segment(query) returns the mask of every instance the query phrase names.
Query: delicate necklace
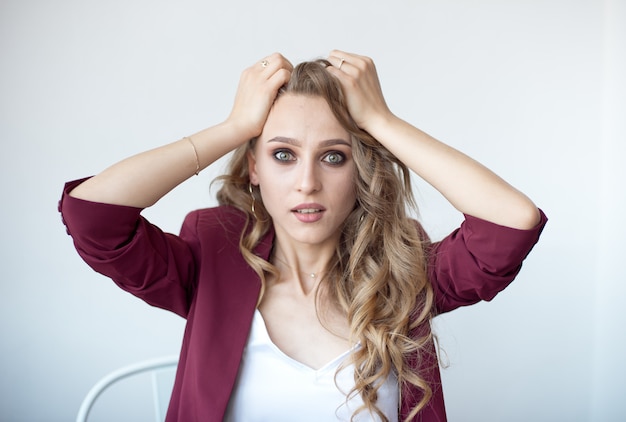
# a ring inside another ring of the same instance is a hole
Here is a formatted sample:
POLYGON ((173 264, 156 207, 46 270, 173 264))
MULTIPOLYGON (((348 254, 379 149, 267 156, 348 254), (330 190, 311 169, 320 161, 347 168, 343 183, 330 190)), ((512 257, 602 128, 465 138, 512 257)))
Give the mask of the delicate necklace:
MULTIPOLYGON (((300 271, 299 273, 302 274, 308 275, 308 277, 312 279, 316 279, 317 275, 320 272, 311 272, 309 273, 300 271)), ((275 254, 274 258, 279 261, 283 264, 288 268, 293 271, 292 267, 286 262, 277 256, 275 254)))

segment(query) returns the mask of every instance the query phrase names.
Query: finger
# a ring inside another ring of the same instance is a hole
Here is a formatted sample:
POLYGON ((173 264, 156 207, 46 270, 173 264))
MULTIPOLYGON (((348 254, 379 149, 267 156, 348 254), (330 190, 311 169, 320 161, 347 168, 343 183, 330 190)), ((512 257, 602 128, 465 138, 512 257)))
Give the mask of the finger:
POLYGON ((360 61, 366 57, 360 55, 341 50, 333 49, 329 54, 329 56, 339 58, 343 58, 346 62, 354 64, 360 61))
POLYGON ((271 88, 273 95, 276 95, 279 89, 289 81, 291 77, 291 71, 285 68, 281 68, 273 74, 271 76, 268 80, 268 82, 271 88))
POLYGON ((274 97, 280 88, 282 86, 288 82, 291 76, 293 69, 293 65, 288 60, 276 52, 275 54, 265 59, 268 62, 263 70, 267 83, 266 88, 267 86, 274 97))
POLYGON ((375 67, 373 60, 369 57, 346 52, 339 50, 332 50, 330 54, 330 60, 336 68, 343 69, 345 68, 352 73, 366 71, 375 67))
POLYGON ((327 59, 335 69, 340 70, 345 70, 344 67, 349 65, 348 59, 344 56, 337 52, 337 54, 331 54, 327 59))
POLYGON ((289 71, 293 71, 293 65, 283 56, 279 53, 274 53, 270 55, 265 57, 253 66, 258 70, 268 75, 272 75, 280 69, 285 69, 289 71))
POLYGON ((331 51, 329 55, 331 56, 338 57, 342 57, 348 61, 351 59, 357 59, 361 56, 355 54, 340 50, 335 49, 331 51))
POLYGON ((358 68, 352 64, 353 57, 349 56, 344 57, 340 52, 334 51, 335 55, 330 55, 327 59, 331 65, 326 68, 328 72, 339 80, 344 89, 349 85, 353 85, 358 78, 359 72, 358 68))

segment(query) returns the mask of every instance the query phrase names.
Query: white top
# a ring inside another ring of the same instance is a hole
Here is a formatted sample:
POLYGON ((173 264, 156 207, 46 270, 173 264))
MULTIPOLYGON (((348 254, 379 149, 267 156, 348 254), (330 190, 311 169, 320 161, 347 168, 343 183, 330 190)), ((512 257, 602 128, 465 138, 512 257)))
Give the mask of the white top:
MULTIPOLYGON (((281 351, 271 340, 261 313, 256 309, 250 333, 243 355, 236 384, 225 417, 224 422, 255 422, 332 421, 350 421, 353 411, 363 404, 361 397, 357 394, 346 401, 346 395, 354 385, 353 371, 355 367, 351 364, 338 373, 335 385, 335 374, 339 366, 350 354, 350 349, 317 370, 309 367, 291 358, 281 351)), ((398 385, 396 375, 391 375, 380 389, 377 405, 390 421, 398 421, 398 385)), ((359 422, 380 421, 378 417, 362 410, 354 420, 359 422)))

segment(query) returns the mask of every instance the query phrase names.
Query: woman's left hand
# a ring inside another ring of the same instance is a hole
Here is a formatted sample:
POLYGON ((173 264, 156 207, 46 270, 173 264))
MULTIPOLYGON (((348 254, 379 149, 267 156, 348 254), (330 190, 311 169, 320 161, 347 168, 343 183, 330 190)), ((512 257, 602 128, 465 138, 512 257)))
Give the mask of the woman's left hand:
POLYGON ((332 64, 326 70, 338 79, 346 97, 348 110, 357 125, 371 135, 415 173, 444 195, 452 205, 462 213, 474 216, 497 224, 520 229, 530 229, 539 222, 539 212, 535 205, 523 194, 518 191, 488 169, 459 151, 441 142, 394 115, 389 109, 384 99, 373 59, 337 50, 333 50, 327 60, 332 64))
POLYGON ((374 62, 371 58, 336 50, 332 50, 327 60, 334 66, 326 69, 339 80, 343 88, 350 114, 360 128, 366 130, 381 119, 386 119, 392 115, 385 101, 382 91, 374 62))

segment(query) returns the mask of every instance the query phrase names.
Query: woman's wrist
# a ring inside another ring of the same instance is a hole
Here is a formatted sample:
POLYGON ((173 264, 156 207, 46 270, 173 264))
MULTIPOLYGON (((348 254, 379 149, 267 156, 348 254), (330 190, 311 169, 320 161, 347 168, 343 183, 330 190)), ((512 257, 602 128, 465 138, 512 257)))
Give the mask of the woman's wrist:
POLYGON ((225 136, 228 137, 228 142, 233 145, 233 150, 251 139, 259 135, 262 129, 259 129, 248 123, 229 118, 217 126, 222 129, 225 136))
POLYGON ((214 126, 210 127, 188 136, 192 139, 197 150, 201 167, 204 168, 224 155, 234 150, 254 137, 248 134, 252 132, 243 128, 235 122, 227 120, 214 126))
POLYGON ((388 142, 393 140, 394 136, 391 134, 396 130, 400 130, 403 121, 392 113, 388 112, 389 113, 379 113, 367 119, 365 124, 361 128, 367 132, 382 144, 388 148, 389 148, 388 142))

